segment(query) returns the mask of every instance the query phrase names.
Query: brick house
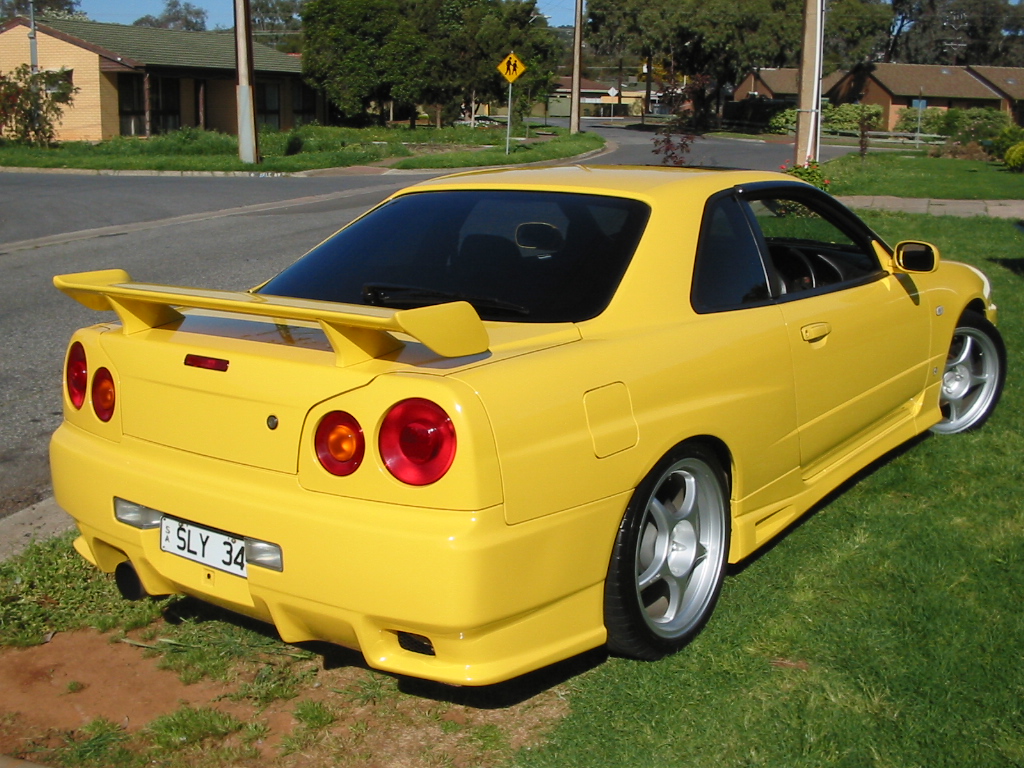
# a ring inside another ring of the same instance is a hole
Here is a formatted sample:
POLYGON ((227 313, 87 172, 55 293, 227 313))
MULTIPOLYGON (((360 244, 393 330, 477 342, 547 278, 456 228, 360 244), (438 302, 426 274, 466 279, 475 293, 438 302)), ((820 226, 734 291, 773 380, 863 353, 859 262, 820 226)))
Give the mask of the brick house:
MULTIPOLYGON (((38 65, 45 70, 67 69, 74 85, 80 89, 57 130, 58 140, 104 140, 120 135, 150 135, 189 126, 237 134, 235 42, 232 32, 191 32, 72 20, 45 19, 37 24, 38 65)), ((315 119, 322 120, 325 109, 322 99, 302 81, 300 59, 259 44, 253 45, 257 123, 285 130, 315 119)), ((0 72, 8 72, 30 61, 29 22, 22 17, 0 24, 0 72)))
POLYGON ((1003 97, 1004 110, 1009 112, 1015 123, 1019 125, 1024 125, 1024 68, 989 66, 973 66, 968 66, 968 70, 1003 97))
MULTIPOLYGON (((749 72, 738 84, 733 94, 733 99, 737 101, 747 98, 762 98, 771 100, 790 101, 796 104, 798 92, 799 69, 795 68, 761 68, 749 72)), ((840 70, 822 77, 822 94, 827 96, 835 84, 844 76, 845 72, 840 70)))
MULTIPOLYGON (((965 67, 956 66, 877 63, 856 67, 839 81, 833 90, 836 103, 859 103, 881 105, 883 113, 882 130, 893 130, 901 110, 912 106, 915 99, 925 99, 928 108, 936 107, 941 109, 982 107, 1010 111, 1008 99, 965 67)), ((1017 70, 1024 81, 1024 69, 1017 70)))

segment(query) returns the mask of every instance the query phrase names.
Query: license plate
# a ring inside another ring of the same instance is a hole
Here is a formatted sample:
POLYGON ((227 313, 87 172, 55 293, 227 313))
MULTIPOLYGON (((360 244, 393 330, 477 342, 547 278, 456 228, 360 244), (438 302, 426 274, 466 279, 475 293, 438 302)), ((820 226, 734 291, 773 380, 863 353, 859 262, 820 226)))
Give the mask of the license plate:
POLYGON ((174 554, 215 569, 243 577, 247 575, 244 539, 173 518, 165 516, 161 518, 161 550, 174 554))

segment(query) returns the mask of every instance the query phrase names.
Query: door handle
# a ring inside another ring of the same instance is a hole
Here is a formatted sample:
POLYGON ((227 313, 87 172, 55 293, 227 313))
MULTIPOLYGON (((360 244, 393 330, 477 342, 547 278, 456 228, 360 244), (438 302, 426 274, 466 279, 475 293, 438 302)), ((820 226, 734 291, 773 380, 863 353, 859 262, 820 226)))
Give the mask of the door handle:
POLYGON ((832 329, 830 323, 826 322, 817 322, 801 327, 801 333, 802 339, 807 342, 812 342, 820 340, 831 333, 832 329))

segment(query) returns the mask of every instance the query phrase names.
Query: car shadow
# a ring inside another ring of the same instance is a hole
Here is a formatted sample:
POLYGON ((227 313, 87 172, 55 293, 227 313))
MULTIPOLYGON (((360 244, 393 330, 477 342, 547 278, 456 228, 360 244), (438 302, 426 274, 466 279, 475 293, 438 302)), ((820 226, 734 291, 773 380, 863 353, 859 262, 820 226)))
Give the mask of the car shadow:
MULTIPOLYGON (((360 652, 323 641, 311 641, 288 644, 319 657, 324 671, 349 668, 385 674, 396 680, 399 691, 411 696, 486 710, 503 709, 517 705, 604 663, 609 655, 605 647, 597 648, 501 683, 483 686, 458 686, 394 674, 374 669, 368 665, 360 652)), ((277 642, 283 642, 273 625, 232 612, 190 597, 184 597, 164 607, 163 618, 168 624, 179 625, 187 622, 198 623, 217 621, 245 629, 277 642)))
MULTIPOLYGON (((1024 276, 1024 258, 992 258, 988 260, 1009 270, 1019 276, 1024 276)), ((1017 225, 1024 229, 1024 221, 1017 225)))
POLYGON ((930 433, 926 432, 911 439, 871 463, 836 487, 805 513, 772 538, 772 540, 738 563, 730 565, 727 571, 728 576, 740 574, 781 545, 794 532, 850 489, 893 461, 933 437, 930 433))

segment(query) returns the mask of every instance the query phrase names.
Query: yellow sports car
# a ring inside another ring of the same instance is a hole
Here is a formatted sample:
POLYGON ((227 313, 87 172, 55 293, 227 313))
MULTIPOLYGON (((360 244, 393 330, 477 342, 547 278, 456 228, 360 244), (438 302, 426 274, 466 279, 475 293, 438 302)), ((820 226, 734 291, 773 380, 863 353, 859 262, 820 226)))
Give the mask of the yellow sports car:
POLYGON ((126 597, 183 593, 274 624, 285 641, 323 640, 360 650, 373 668, 456 684, 492 684, 605 644, 615 653, 652 660, 677 650, 707 622, 728 567, 750 555, 860 468, 921 432, 957 433, 981 426, 997 404, 1005 375, 1005 353, 987 280, 976 268, 941 260, 933 245, 908 241, 891 248, 849 211, 816 188, 781 174, 680 169, 578 167, 474 172, 429 181, 399 192, 248 293, 141 284, 119 269, 59 276, 55 286, 88 307, 118 316, 74 334, 65 361, 64 420, 50 444, 55 498, 78 522, 77 551, 115 579, 126 597))

